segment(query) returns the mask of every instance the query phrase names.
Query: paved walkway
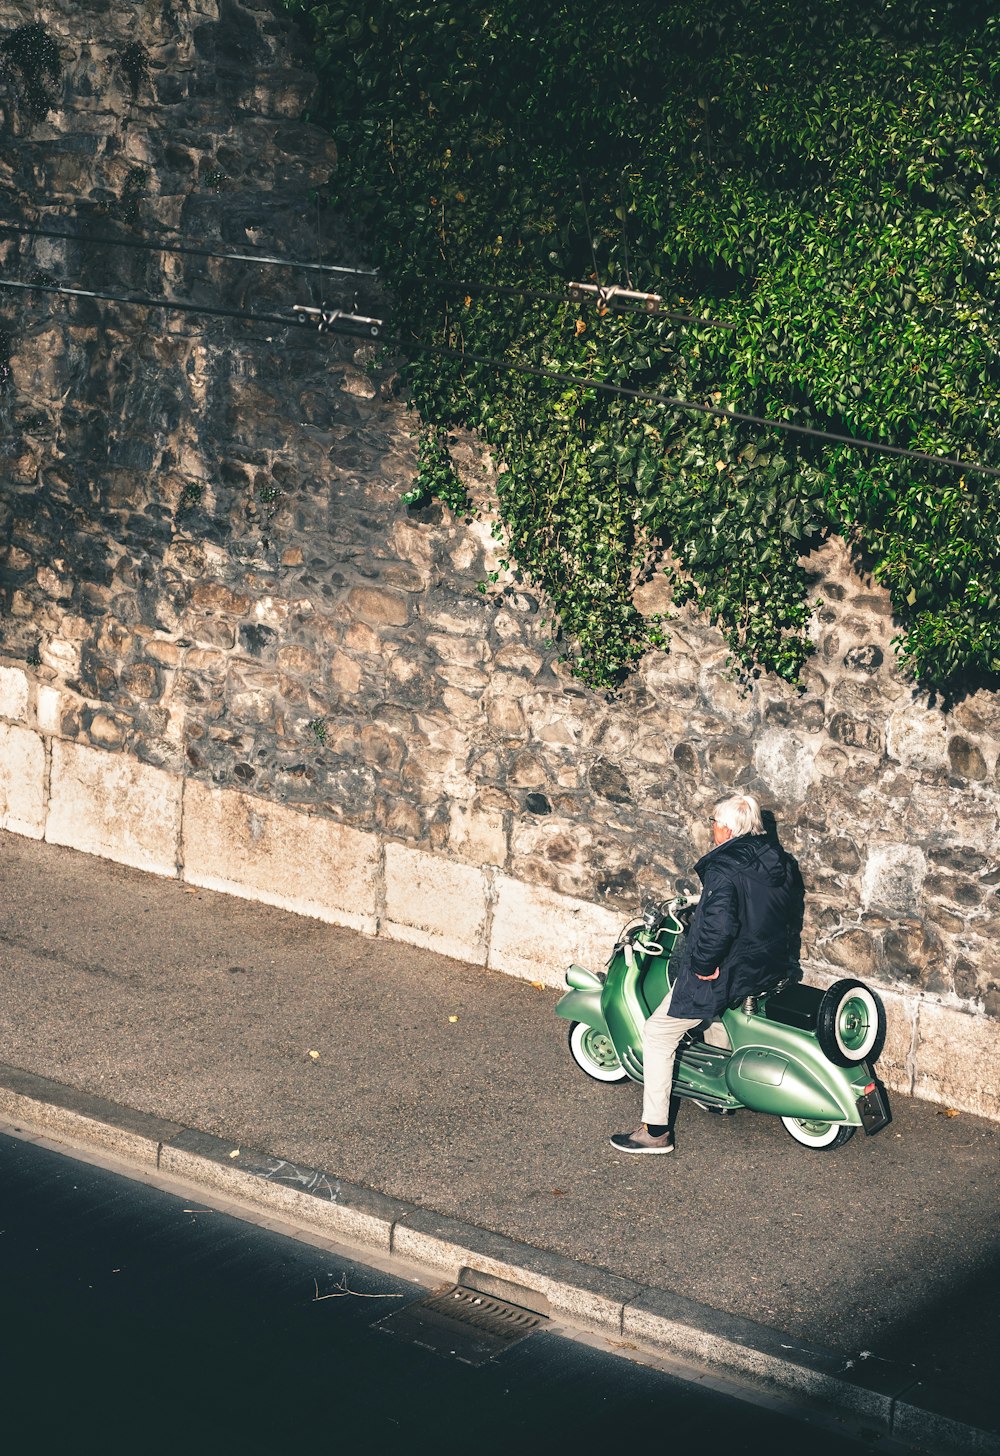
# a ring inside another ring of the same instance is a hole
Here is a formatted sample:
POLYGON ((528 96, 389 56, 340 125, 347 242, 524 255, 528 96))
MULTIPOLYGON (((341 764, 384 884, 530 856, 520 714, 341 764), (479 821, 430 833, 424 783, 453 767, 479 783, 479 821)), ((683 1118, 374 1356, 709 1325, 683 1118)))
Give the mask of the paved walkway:
POLYGON ((638 1120, 638 1088, 593 1084, 573 1067, 552 992, 389 941, 376 940, 10 835, 0 835, 0 1062, 246 1147, 328 1171, 354 1184, 760 1325, 852 1358, 865 1350, 968 1392, 968 1409, 992 1390, 1000 1325, 1000 1126, 897 1095, 891 1127, 829 1154, 803 1150, 772 1119, 745 1113, 725 1120, 682 1108, 672 1158, 630 1159, 611 1148, 607 1135, 638 1120))

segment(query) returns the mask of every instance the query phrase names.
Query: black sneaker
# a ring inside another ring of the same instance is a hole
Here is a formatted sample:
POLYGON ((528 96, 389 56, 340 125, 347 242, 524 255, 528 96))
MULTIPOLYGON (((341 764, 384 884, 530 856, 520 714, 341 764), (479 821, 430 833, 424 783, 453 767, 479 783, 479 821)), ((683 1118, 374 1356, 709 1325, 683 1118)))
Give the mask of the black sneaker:
POLYGON ((641 1125, 631 1133, 619 1133, 611 1136, 610 1142, 616 1149, 630 1153, 647 1154, 664 1154, 673 1152, 675 1147, 673 1132, 669 1130, 660 1136, 654 1137, 650 1134, 645 1124, 641 1125))

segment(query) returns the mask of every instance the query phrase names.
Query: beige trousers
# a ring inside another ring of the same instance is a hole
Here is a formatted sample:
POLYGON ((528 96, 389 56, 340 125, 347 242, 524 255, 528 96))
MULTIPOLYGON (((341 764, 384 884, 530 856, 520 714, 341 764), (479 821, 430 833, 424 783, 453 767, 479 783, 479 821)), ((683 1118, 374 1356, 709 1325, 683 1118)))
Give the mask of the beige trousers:
POLYGON ((669 1106, 675 1056, 680 1043, 686 1033, 703 1024, 703 1019, 688 1020, 669 1016, 669 1007, 672 996, 672 990, 646 1022, 643 1031, 643 1067, 644 1083, 642 1121, 646 1124, 665 1126, 669 1123, 669 1106))

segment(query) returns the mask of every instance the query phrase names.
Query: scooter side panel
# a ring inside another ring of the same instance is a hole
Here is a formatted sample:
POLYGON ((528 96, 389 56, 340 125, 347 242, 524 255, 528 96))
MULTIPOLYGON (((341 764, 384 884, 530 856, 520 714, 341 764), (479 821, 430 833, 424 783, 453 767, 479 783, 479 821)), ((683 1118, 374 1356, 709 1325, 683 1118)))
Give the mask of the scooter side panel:
POLYGON ((726 1083, 730 1090, 746 1107, 762 1113, 835 1122, 858 1121, 857 1115, 846 1117, 844 1109, 829 1087, 798 1061, 769 1050, 750 1047, 736 1054, 729 1061, 726 1068, 726 1083))
POLYGON ((813 1033, 730 1010, 722 1018, 733 1044, 734 1054, 726 1068, 726 1079, 732 1093, 752 1109, 780 1116, 809 1117, 860 1126, 857 1099, 871 1075, 865 1063, 848 1068, 837 1067, 825 1057, 813 1033))

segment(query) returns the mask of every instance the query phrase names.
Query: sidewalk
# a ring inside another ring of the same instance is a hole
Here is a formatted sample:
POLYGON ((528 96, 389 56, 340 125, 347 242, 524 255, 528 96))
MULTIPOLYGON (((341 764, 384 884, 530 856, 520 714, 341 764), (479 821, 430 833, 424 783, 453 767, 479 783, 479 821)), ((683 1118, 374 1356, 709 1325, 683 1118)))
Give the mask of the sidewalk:
POLYGON ((554 993, 436 956, 3 834, 0 946, 0 1117, 47 1102, 78 1105, 94 1121, 145 1129, 156 1154, 207 1177, 271 1179, 282 1159, 300 1166, 292 1180, 318 1194, 350 1220, 417 1262, 537 1270, 535 1287, 570 1314, 575 1280, 578 1316, 633 1340, 650 1339, 799 1388, 839 1400, 854 1380, 860 1411, 888 1409, 896 1431, 937 1451, 961 1436, 965 1449, 1000 1450, 994 1371, 1000 1332, 1000 1126, 895 1095, 891 1127, 830 1154, 802 1150, 774 1120, 745 1113, 723 1120, 683 1107, 672 1158, 628 1159, 609 1146, 608 1134, 638 1120, 639 1089, 590 1083, 568 1058, 565 1024, 553 1016, 554 993))

